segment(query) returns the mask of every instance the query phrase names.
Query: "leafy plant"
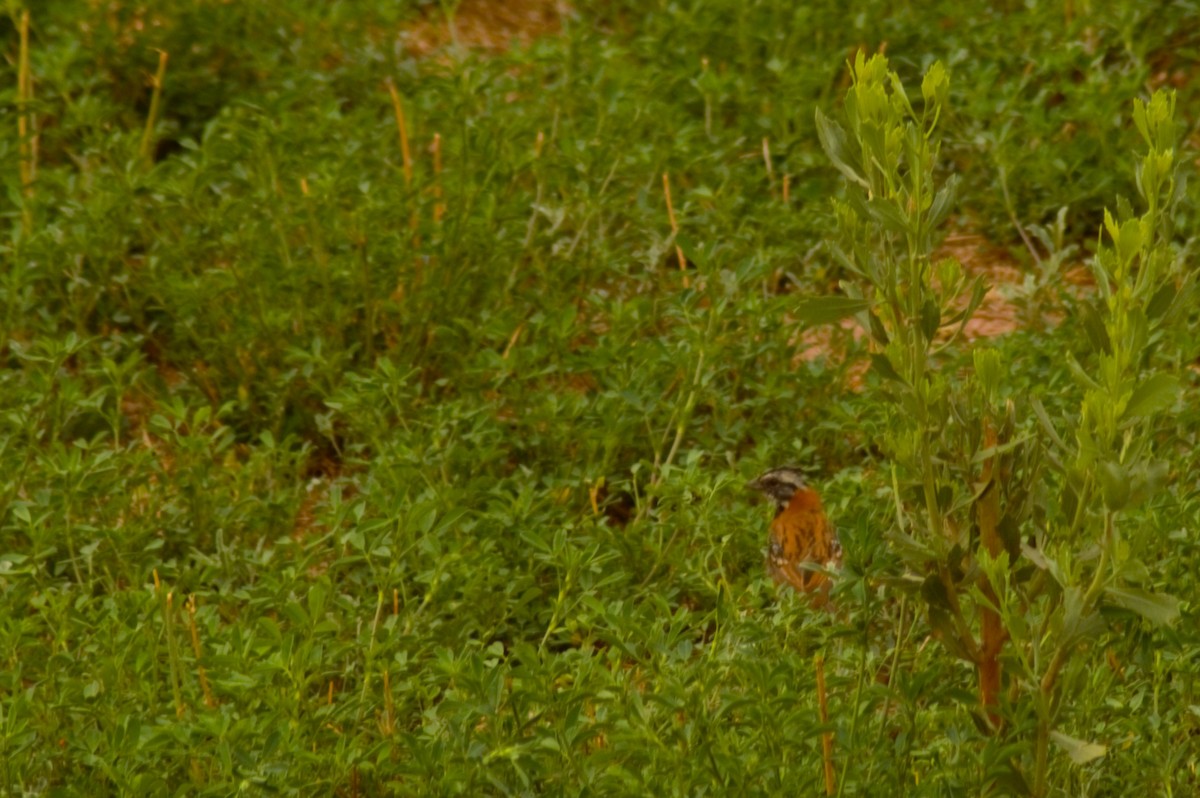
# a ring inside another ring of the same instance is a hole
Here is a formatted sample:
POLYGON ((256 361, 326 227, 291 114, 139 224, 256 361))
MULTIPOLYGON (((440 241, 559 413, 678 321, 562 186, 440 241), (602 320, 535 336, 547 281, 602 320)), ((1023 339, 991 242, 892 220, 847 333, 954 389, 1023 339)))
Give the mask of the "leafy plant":
MULTIPOLYGON (((978 355, 954 337, 978 289, 973 278, 935 255, 942 229, 965 226, 1006 247, 1068 205, 1064 223, 1047 230, 1055 251, 1088 254, 1104 196, 1136 191, 1130 150, 1120 145, 1126 100, 1147 85, 1177 84, 1179 133, 1195 124, 1195 17, 1182 7, 1119 0, 1112 8, 766 0, 471 2, 207 4, 183 0, 9 3, 2 20, 0 247, 0 794, 134 794, 739 793, 814 791, 831 769, 842 794, 979 794, 1032 781, 1038 714, 1020 662, 1034 650, 1003 641, 999 702, 983 706, 976 664, 944 653, 960 638, 929 554, 936 544, 977 648, 989 607, 1007 634, 1022 621, 1043 636, 1035 678, 1052 659, 1071 584, 1087 594, 1104 529, 1104 485, 1073 481, 1084 392, 1063 353, 1095 376, 1110 309, 1089 290, 1059 292, 1061 259, 1043 261, 1023 310, 1047 323, 994 339, 978 355), (742 490, 752 472, 788 461, 810 469, 846 547, 834 614, 814 614, 763 578, 762 547, 769 511, 742 490), (863 238, 840 246, 866 278, 823 254, 839 173, 823 155, 811 115, 852 86, 842 65, 849 46, 892 56, 863 86, 860 130, 893 131, 865 150, 848 128, 846 160, 874 193, 842 202, 863 238), (830 348, 796 321, 797 296, 826 295, 840 277, 851 291, 807 308, 809 318, 856 315, 888 343, 841 329, 830 348), (939 59, 955 79, 903 100, 888 70, 910 84, 939 59), (494 37, 520 20, 529 9, 538 33, 501 52, 494 37), (931 542, 927 474, 946 540, 931 542), (977 542, 995 517, 1000 555, 977 542), (860 355, 877 364, 855 390, 860 355), (1086 509, 1070 535, 1069 500, 1086 509), (1061 448, 1032 409, 1037 396, 1061 448)), ((1180 290, 1129 355, 1130 404, 1152 372, 1176 375, 1182 400, 1128 427, 1144 444, 1127 474, 1166 460, 1177 485, 1115 510, 1112 563, 1142 559, 1099 594, 1096 636, 1069 650, 1048 699, 1047 783, 1075 794, 1196 793, 1197 630, 1193 606, 1196 432, 1191 286, 1182 249, 1165 269, 1180 290), (1154 627, 1116 602, 1131 590, 1179 596, 1181 623, 1154 627), (1108 752, 1080 767, 1055 750, 1070 737, 1108 752)), ((1194 227, 1190 202, 1169 203, 1164 185, 1155 247, 1194 227)))
POLYGON ((1060 680, 1061 670, 1086 642, 1104 635, 1103 607, 1120 607, 1159 625, 1178 618, 1178 601, 1144 588, 1150 572, 1120 539, 1119 517, 1159 488, 1169 467, 1153 457, 1156 420, 1174 403, 1179 380, 1152 367, 1151 355, 1191 285, 1170 245, 1170 221, 1183 184, 1177 177, 1174 149, 1174 96, 1158 92, 1148 104, 1134 101, 1134 121, 1149 149, 1139 167, 1137 184, 1147 208, 1139 218, 1122 200, 1117 216, 1105 215, 1110 244, 1099 247, 1093 266, 1100 291, 1097 305, 1084 304, 1080 313, 1097 361, 1091 370, 1069 361, 1084 396, 1071 445, 1064 442, 1036 397, 1021 409, 1040 418, 1041 428, 1020 424, 1004 361, 995 350, 976 349, 972 378, 964 380, 944 371, 944 353, 984 296, 981 280, 968 285, 957 262, 933 262, 937 228, 952 210, 956 179, 936 186, 937 128, 948 92, 945 71, 936 62, 924 76, 919 111, 910 102, 899 79, 883 57, 857 54, 845 103, 848 131, 817 110, 817 125, 825 152, 844 177, 846 198, 834 201, 839 235, 833 251, 848 274, 843 295, 801 301, 797 313, 813 324, 853 314, 873 343, 872 363, 889 401, 884 449, 892 459, 897 515, 891 544, 915 575, 931 626, 948 652, 974 665, 979 680, 979 725, 1001 740, 1024 739, 1030 747, 1024 767, 1014 768, 1000 757, 990 757, 988 779, 1044 796, 1049 788, 1048 744, 1053 739, 1079 764, 1103 754, 1105 747, 1080 741, 1061 732, 1076 682, 1060 680), (1040 484, 1047 465, 1061 476, 1058 498, 1040 484), (1025 733, 1027 713, 1034 715, 1032 741, 1025 733), (1005 662, 1010 670, 1005 698, 1005 662))
MULTIPOLYGON (((1079 744, 1056 730, 1070 697, 1060 673, 1083 642, 1096 640, 1105 628, 1102 610, 1123 609, 1159 626, 1172 623, 1180 616, 1178 599, 1149 588, 1154 577, 1122 531, 1132 510, 1161 490, 1171 466, 1157 455, 1159 434, 1179 393, 1179 378, 1155 367, 1153 355, 1169 338, 1190 296, 1191 274, 1185 272, 1171 242, 1172 215, 1184 185, 1176 158, 1175 94, 1160 90, 1147 102, 1134 100, 1132 119, 1147 148, 1137 171, 1137 187, 1146 208, 1140 216, 1122 199, 1115 217, 1106 210, 1103 240, 1091 265, 1098 287, 1098 302, 1080 308, 1095 364, 1087 370, 1072 358, 1070 364, 1083 396, 1071 443, 1067 444, 1049 424, 1044 427, 1052 446, 1049 460, 1064 474, 1059 515, 1026 554, 1048 576, 1043 591, 1007 590, 1002 612, 1010 628, 1028 629, 1022 620, 1028 606, 1040 600, 1042 627, 1026 640, 1019 674, 1026 688, 1034 688, 1037 723, 1033 792, 1040 796, 1048 790, 1047 746, 1050 738, 1060 743, 1076 763, 1103 754, 1103 746, 1079 744), (1093 564, 1083 565, 1085 550, 1098 552, 1093 564)), ((999 590, 1000 572, 990 571, 989 580, 999 590)), ((1047 414, 1035 405, 1044 424, 1047 414)))

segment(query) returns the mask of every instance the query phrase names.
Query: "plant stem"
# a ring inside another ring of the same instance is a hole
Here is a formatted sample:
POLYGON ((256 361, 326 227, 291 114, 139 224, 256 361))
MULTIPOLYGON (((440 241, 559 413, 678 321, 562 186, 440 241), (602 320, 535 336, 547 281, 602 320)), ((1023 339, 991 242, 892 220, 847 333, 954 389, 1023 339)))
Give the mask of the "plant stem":
MULTIPOLYGON (((828 797, 834 795, 835 789, 835 782, 833 758, 833 733, 827 730, 822 735, 822 751, 825 793, 828 797)), ((829 719, 824 670, 824 658, 819 654, 814 658, 819 706, 819 717, 822 725, 828 724, 829 719)))
MULTIPOLYGON (((978 665, 981 701, 995 730, 1001 727, 1001 718, 996 710, 1002 679, 1000 656, 1008 636, 998 610, 998 598, 989 579, 981 575, 981 589, 986 602, 981 608, 981 638, 980 659, 978 665)), ((1000 515, 999 492, 995 470, 998 455, 994 454, 985 461, 981 477, 986 487, 977 504, 977 517, 980 533, 980 544, 992 559, 999 557, 1004 548, 997 529, 1000 515)), ((984 449, 994 449, 998 442, 995 428, 990 418, 984 417, 984 449)))
POLYGON ((161 101, 168 56, 166 51, 160 50, 157 70, 152 82, 152 89, 151 102, 139 150, 140 157, 147 166, 152 165, 153 157, 154 130, 161 108, 161 101))
POLYGON ((26 236, 32 231, 32 216, 29 203, 32 198, 35 167, 34 148, 31 138, 31 128, 29 104, 31 100, 32 86, 29 63, 29 29, 30 15, 28 10, 24 10, 21 15, 19 25, 18 84, 17 90, 18 108, 17 120, 18 128, 19 169, 23 200, 22 215, 22 231, 26 236))
POLYGON ((1037 696, 1037 708, 1038 720, 1035 743, 1035 758, 1034 781, 1032 792, 1033 798, 1041 798, 1045 795, 1048 766, 1048 752, 1050 725, 1050 721, 1048 709, 1045 705, 1045 694, 1037 696))

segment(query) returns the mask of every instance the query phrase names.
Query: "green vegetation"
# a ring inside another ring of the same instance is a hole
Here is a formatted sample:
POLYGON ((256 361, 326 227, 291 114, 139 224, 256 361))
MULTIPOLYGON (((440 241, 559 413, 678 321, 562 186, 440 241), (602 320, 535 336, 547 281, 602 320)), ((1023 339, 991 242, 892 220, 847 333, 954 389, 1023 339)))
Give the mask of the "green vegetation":
POLYGON ((1191 255, 1198 12, 1190 4, 789 2, 581 0, 550 34, 501 52, 470 48, 470 3, 7 2, 4 30, 0 393, 0 794, 824 794, 822 734, 830 731, 838 795, 1193 795, 1200 791, 1200 634, 1196 614, 1199 324, 1191 255), (743 489, 747 477, 787 461, 809 468, 840 531, 846 559, 829 614, 774 588, 761 569, 769 511, 743 489), (986 237, 1025 271, 1009 288, 1021 327, 983 342, 957 335, 991 278, 945 260, 941 238, 962 231, 986 237), (866 335, 833 326, 827 354, 802 358, 808 327, 853 317, 866 335), (440 51, 417 54, 403 30, 454 27, 440 51), (823 658, 829 722, 820 723, 816 657, 823 658))

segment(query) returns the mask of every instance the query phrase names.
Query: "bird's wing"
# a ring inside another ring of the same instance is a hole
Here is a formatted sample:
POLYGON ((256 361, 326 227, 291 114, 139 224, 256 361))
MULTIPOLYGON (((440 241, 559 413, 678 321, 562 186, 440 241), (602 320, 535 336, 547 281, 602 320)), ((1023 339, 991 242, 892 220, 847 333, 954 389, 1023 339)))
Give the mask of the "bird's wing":
POLYGON ((824 513, 814 507, 787 511, 776 518, 771 528, 771 540, 768 556, 769 565, 773 577, 778 581, 787 581, 799 591, 812 591, 828 580, 826 575, 806 568, 805 564, 825 565, 833 556, 833 547, 829 522, 824 513))

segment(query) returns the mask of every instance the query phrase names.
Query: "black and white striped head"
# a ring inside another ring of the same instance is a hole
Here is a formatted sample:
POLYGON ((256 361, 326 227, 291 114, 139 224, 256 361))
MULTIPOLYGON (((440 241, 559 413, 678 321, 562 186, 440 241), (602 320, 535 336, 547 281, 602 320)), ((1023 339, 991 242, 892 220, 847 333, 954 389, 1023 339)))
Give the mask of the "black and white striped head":
POLYGON ((762 492, 775 501, 780 510, 784 509, 789 503, 797 491, 807 486, 804 475, 796 468, 788 466, 782 466, 768 471, 748 483, 747 487, 762 492))

